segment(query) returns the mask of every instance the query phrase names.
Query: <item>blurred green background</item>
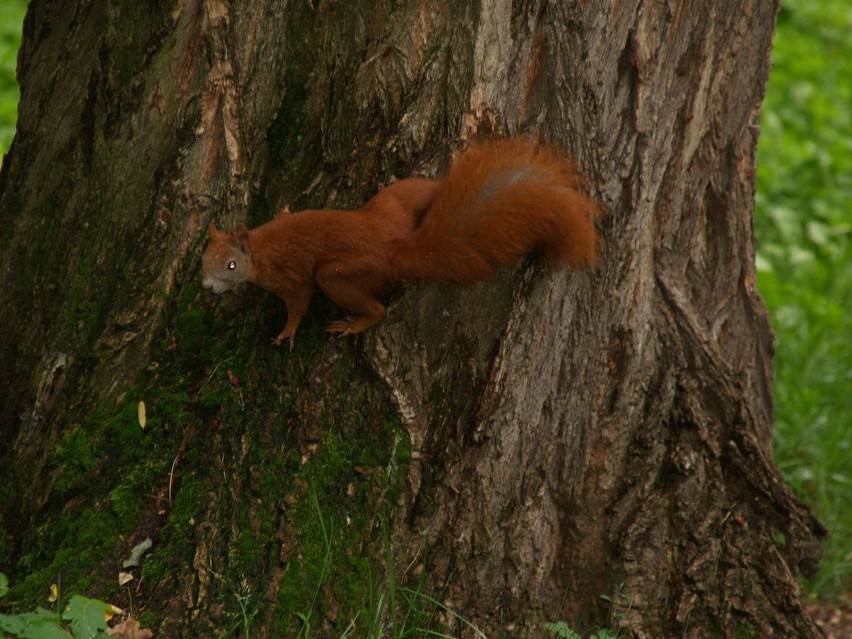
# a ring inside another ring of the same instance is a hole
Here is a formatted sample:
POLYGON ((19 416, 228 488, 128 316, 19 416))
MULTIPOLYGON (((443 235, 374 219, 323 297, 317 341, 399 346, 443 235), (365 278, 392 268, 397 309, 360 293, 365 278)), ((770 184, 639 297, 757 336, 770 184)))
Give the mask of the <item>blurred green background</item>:
POLYGON ((852 123, 852 3, 835 0, 784 0, 779 16, 772 58, 773 65, 762 117, 758 153, 756 224, 759 288, 769 308, 776 337, 774 455, 788 482, 830 530, 822 568, 811 589, 820 596, 848 596, 852 580, 852 352, 852 123))
MULTIPOLYGON (((780 13, 772 58, 773 68, 762 116, 758 166, 756 226, 760 291, 769 307, 776 336, 775 398, 776 402, 775 457, 786 479, 831 531, 819 577, 806 587, 821 597, 848 596, 852 580, 852 405, 852 244, 852 129, 850 125, 852 66, 852 3, 829 0, 786 0, 780 13)), ((0 154, 5 153, 13 139, 19 93, 15 78, 16 59, 26 0, 2 0, 0 7, 0 154)))
POLYGON ((1 0, 0 5, 0 158, 7 151, 14 135, 19 95, 18 85, 15 76, 17 53, 20 43, 22 25, 27 3, 23 0, 1 0))

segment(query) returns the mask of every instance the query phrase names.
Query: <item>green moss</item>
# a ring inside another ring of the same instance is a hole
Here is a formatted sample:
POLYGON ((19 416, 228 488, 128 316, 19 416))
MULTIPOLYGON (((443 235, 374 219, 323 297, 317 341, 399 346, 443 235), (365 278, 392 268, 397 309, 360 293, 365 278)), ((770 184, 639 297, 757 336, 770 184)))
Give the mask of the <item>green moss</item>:
POLYGON ((199 408, 204 411, 207 412, 214 410, 220 406, 221 400, 221 394, 218 385, 214 385, 206 384, 199 392, 196 398, 196 402, 199 408))
MULTIPOLYGON (((353 428, 342 428, 336 423, 327 424, 316 451, 297 471, 294 485, 300 487, 296 501, 286 511, 300 552, 288 562, 288 570, 279 590, 275 614, 283 628, 307 621, 315 627, 321 622, 330 623, 340 632, 368 605, 375 570, 373 559, 381 554, 383 539, 375 524, 391 501, 387 499, 387 469, 398 461, 394 456, 397 447, 394 424, 384 433, 377 433, 374 425, 365 427, 362 419, 355 417, 353 428), (333 609, 335 622, 328 618, 333 609)), ((359 388, 347 397, 366 401, 365 391, 359 388)), ((345 373, 338 382, 345 386, 352 381, 345 373)), ((349 417, 363 414, 349 406, 349 417)))
POLYGON ((175 494, 165 522, 160 532, 160 536, 151 553, 147 556, 142 568, 142 578, 149 583, 158 584, 164 581, 180 566, 190 564, 195 548, 194 538, 196 525, 200 523, 199 519, 206 509, 207 497, 202 480, 196 477, 188 477, 183 479, 175 494))
POLYGON ((761 636, 757 629, 753 626, 749 624, 742 624, 736 628, 734 635, 735 639, 755 639, 761 636))
POLYGON ((295 456, 288 456, 280 451, 276 451, 271 458, 264 465, 259 481, 260 500, 266 503, 276 503, 281 497, 281 487, 292 477, 297 466, 295 456))
POLYGON ((108 421, 105 430, 105 436, 109 438, 112 447, 117 447, 120 452, 127 452, 139 445, 145 434, 138 420, 138 403, 125 403, 116 417, 108 421))
POLYGON ((54 485, 16 571, 17 602, 42 603, 50 584, 61 578, 63 590, 99 597, 124 596, 115 586, 115 573, 129 546, 150 535, 155 543, 141 565, 142 597, 153 597, 150 627, 157 627, 159 601, 173 597, 180 586, 173 577, 192 566, 202 526, 220 526, 226 561, 216 567, 227 615, 240 614, 245 604, 265 610, 257 619, 277 618, 284 629, 298 624, 299 614, 316 626, 326 620, 341 632, 368 602, 376 568, 372 560, 382 556, 382 535, 375 522, 385 515, 397 488, 386 479, 410 458, 410 447, 390 406, 375 413, 385 391, 359 362, 357 341, 330 341, 322 330, 332 308, 319 300, 300 330, 295 351, 269 347, 268 337, 280 330, 284 312, 279 301, 269 296, 237 313, 199 304, 197 285, 184 292, 168 313, 163 334, 152 350, 153 365, 130 387, 102 400, 85 419, 63 431, 53 456, 54 485), (222 490, 223 469, 239 495, 234 514, 210 506, 211 496, 222 490), (264 598, 273 574, 283 557, 287 567, 274 601, 264 598), (138 401, 146 404, 147 424, 143 431, 138 422, 138 401), (82 494, 80 509, 69 506, 82 494), (229 525, 235 516, 237 525, 233 536, 229 525), (318 368, 314 362, 335 362, 318 368))
POLYGON ((290 164, 297 153, 302 147, 303 124, 306 117, 306 102, 308 94, 306 88, 307 76, 291 77, 285 95, 275 119, 269 129, 267 136, 270 143, 271 159, 276 166, 286 166, 290 164))
POLYGON ((20 604, 25 608, 44 602, 51 583, 59 583, 64 592, 84 592, 90 588, 94 580, 91 568, 100 563, 101 559, 110 554, 118 538, 117 520, 112 513, 96 506, 85 508, 78 512, 69 512, 58 518, 40 526, 34 530, 29 548, 20 561, 23 577, 18 579, 10 592, 9 600, 13 605, 20 604))
POLYGON ((73 426, 63 433, 55 450, 54 458, 57 467, 61 469, 57 474, 53 488, 53 492, 60 495, 65 493, 74 485, 95 468, 95 461, 91 454, 91 442, 89 434, 80 426, 73 426))
MULTIPOLYGON (((10 560, 14 545, 11 537, 5 526, 0 526, 0 566, 7 566, 11 564, 10 560)), ((11 504, 15 498, 13 486, 10 482, 0 482, 0 503, 11 504)))
POLYGON ((75 224, 74 229, 61 229, 57 232, 61 237, 78 236, 83 235, 77 246, 65 253, 66 259, 70 264, 70 271, 66 276, 68 283, 63 295, 65 303, 61 308, 63 323, 70 335, 79 341, 100 333, 109 306, 92 287, 92 281, 99 281, 100 275, 97 271, 99 260, 97 252, 102 242, 94 234, 98 229, 86 227, 78 230, 76 220, 67 224, 75 224))
POLYGON ((116 86, 127 88, 132 87, 134 77, 139 71, 140 61, 145 61, 147 57, 145 53, 162 33, 164 17, 162 13, 146 3, 122 3, 113 7, 116 14, 112 23, 115 27, 115 41, 117 45, 110 48, 115 54, 114 70, 116 71, 116 86))
POLYGON ((195 308, 190 304, 186 309, 178 312, 170 323, 169 331, 165 335, 152 354, 154 360, 161 364, 168 363, 168 369, 160 373, 161 377, 165 373, 168 377, 165 381, 170 385, 180 382, 187 373, 221 359, 223 350, 219 336, 225 331, 224 321, 206 308, 195 308))
POLYGON ((151 506, 156 484, 166 479, 181 430, 177 428, 187 418, 186 393, 167 390, 158 394, 129 389, 118 395, 124 399, 117 405, 113 399, 105 398, 82 423, 69 426, 61 435, 51 457, 51 490, 40 514, 39 523, 27 539, 15 568, 16 580, 10 602, 25 608, 42 602, 50 583, 60 583, 63 590, 71 593, 92 594, 102 598, 115 592, 116 553, 123 552, 124 546, 120 539, 137 528, 151 506), (149 418, 145 431, 139 424, 137 411, 139 396, 145 396, 149 418))
POLYGON ((175 321, 176 348, 179 353, 187 353, 200 350, 206 347, 211 338, 210 318, 206 310, 202 309, 191 309, 179 314, 175 321))
POLYGON ((155 627, 158 621, 157 615, 156 611, 148 610, 140 613, 139 612, 138 619, 141 628, 150 628, 155 627))

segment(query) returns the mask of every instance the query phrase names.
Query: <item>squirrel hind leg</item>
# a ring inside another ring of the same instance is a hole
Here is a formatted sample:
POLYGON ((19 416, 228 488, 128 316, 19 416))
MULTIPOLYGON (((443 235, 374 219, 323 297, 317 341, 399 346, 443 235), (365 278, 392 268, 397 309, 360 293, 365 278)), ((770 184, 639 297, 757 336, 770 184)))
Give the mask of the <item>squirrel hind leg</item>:
POLYGON ((383 314, 379 317, 359 316, 351 319, 334 321, 329 323, 326 328, 326 331, 331 334, 336 334, 342 337, 349 335, 353 335, 362 332, 380 321, 383 314))
POLYGON ((330 322, 326 328, 327 333, 336 334, 341 336, 352 335, 362 332, 377 323, 383 318, 385 311, 385 307, 375 299, 368 305, 365 303, 362 307, 362 311, 352 318, 330 322))
POLYGON ((375 297, 372 291, 362 283, 353 278, 341 278, 338 271, 334 268, 321 270, 317 274, 317 282, 320 288, 331 301, 352 313, 354 318, 331 322, 327 327, 327 332, 343 336, 357 334, 376 324, 384 317, 385 307, 375 297))

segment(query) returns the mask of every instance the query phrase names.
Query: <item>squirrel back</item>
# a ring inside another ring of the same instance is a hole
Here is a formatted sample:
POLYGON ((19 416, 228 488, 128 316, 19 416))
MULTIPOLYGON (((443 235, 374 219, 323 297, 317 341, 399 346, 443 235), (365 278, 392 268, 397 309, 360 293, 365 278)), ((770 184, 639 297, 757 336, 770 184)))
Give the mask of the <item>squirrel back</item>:
POLYGON ((541 250, 552 265, 563 264, 575 269, 596 264, 599 239, 593 220, 602 213, 593 199, 579 190, 584 181, 573 162, 568 161, 555 146, 540 145, 526 138, 510 138, 476 144, 458 155, 440 182, 431 207, 417 230, 407 238, 395 240, 390 253, 391 268, 403 279, 439 280, 462 285, 492 277, 497 267, 510 265, 529 252, 541 250))

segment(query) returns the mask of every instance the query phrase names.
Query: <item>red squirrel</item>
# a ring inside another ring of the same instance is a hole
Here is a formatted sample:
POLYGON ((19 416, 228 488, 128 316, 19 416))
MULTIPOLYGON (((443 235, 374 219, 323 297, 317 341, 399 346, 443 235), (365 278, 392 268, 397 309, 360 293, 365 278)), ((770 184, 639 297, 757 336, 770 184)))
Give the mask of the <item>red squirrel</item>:
POLYGON ((231 234, 218 231, 213 221, 209 226, 210 244, 202 258, 203 286, 220 294, 248 281, 277 295, 285 302, 288 316, 286 326, 273 341, 278 346, 287 338, 293 348, 296 330, 317 287, 335 303, 353 314, 349 319, 329 323, 327 331, 345 336, 362 332, 382 319, 386 308, 377 298, 395 283, 407 280, 437 280, 462 285, 492 277, 498 266, 508 266, 531 251, 541 250, 552 265, 564 264, 574 269, 595 264, 600 240, 594 222, 601 210, 592 198, 577 189, 585 182, 572 162, 566 160, 555 146, 538 144, 523 137, 480 142, 459 153, 442 179, 407 178, 385 187, 358 210, 308 210, 293 214, 285 211, 267 223, 251 230, 238 223, 231 234))

